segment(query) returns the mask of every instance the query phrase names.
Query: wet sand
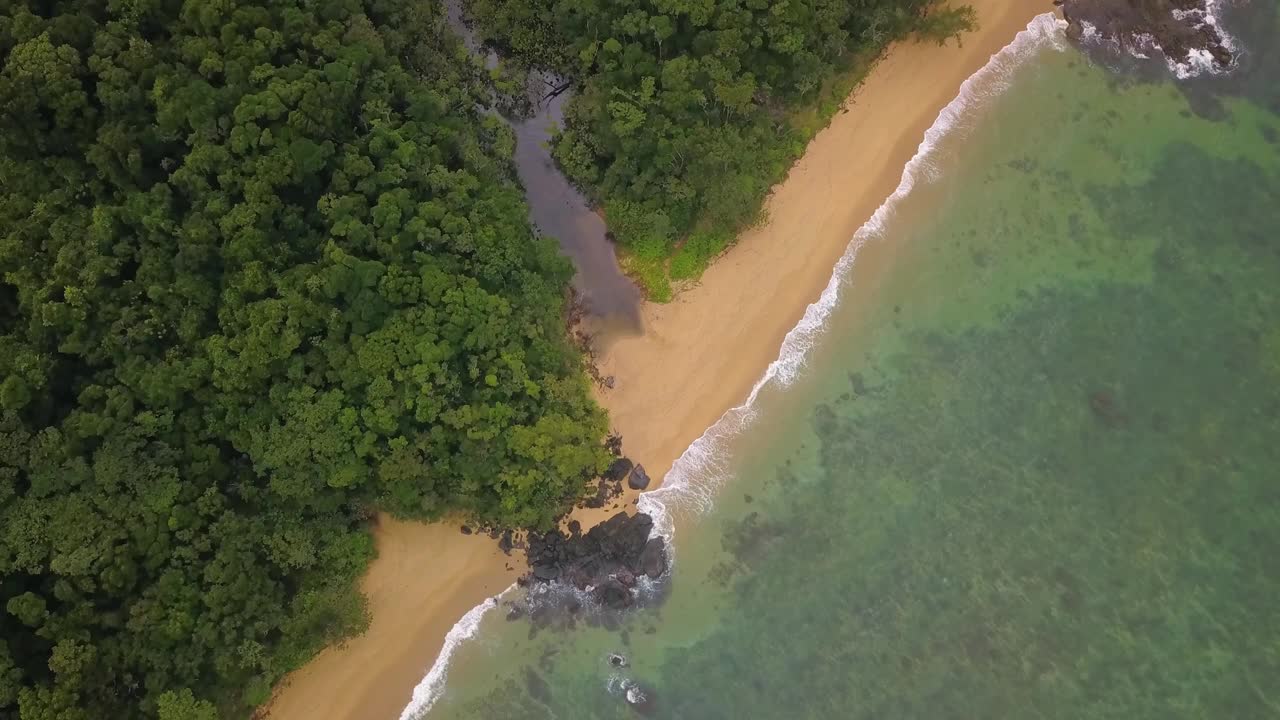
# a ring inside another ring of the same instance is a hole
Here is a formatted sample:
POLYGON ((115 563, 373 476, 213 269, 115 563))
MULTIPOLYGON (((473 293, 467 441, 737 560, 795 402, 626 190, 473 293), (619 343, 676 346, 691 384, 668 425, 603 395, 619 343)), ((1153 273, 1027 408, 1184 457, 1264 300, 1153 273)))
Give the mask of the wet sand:
MULTIPOLYGON (((599 393, 629 456, 645 465, 652 478, 661 478, 684 449, 728 409, 741 402, 778 352, 783 338, 821 292, 854 233, 897 186, 904 166, 941 109, 957 95, 960 85, 1036 16, 1053 8, 1049 3, 1014 0, 972 0, 982 26, 957 44, 902 43, 891 49, 825 131, 820 132, 767 202, 767 222, 743 234, 738 243, 712 265, 697 284, 666 305, 643 305, 644 335, 613 340, 598 362, 602 374, 615 376, 615 388, 599 393)), ((385 521, 377 532, 379 555, 362 583, 372 617, 368 632, 326 652, 285 680, 267 711, 272 720, 390 720, 397 718, 440 651, 446 633, 466 611, 510 585, 516 575, 491 539, 460 535, 457 523, 426 526, 385 521)), ((585 523, 606 516, 607 510, 578 516, 585 523)), ((867 276, 860 255, 858 280, 867 276)))

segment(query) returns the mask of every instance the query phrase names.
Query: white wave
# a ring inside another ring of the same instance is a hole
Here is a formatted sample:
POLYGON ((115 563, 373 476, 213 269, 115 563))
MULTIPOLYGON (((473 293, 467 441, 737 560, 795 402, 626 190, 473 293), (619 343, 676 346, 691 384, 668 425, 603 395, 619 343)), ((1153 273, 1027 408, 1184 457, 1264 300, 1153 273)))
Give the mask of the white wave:
POLYGON ((642 494, 637 507, 655 517, 655 528, 671 539, 673 508, 704 511, 711 507, 714 494, 729 474, 724 443, 749 425, 755 417, 755 403, 761 391, 770 384, 784 387, 793 382, 803 368, 809 351, 818 340, 839 300, 841 287, 853 267, 858 250, 866 242, 881 235, 899 204, 921 180, 925 182, 937 173, 931 161, 940 140, 961 127, 963 118, 975 108, 1003 92, 1017 67, 1045 46, 1063 50, 1065 23, 1050 12, 1035 17, 1016 37, 962 84, 958 96, 944 107, 907 164, 896 189, 853 236, 818 300, 808 306, 800 322, 785 336, 777 359, 771 363, 743 403, 727 411, 677 459, 658 489, 642 494))
MULTIPOLYGON (((1171 72, 1179 79, 1187 79, 1204 74, 1219 75, 1233 70, 1240 51, 1239 43, 1218 23, 1221 10, 1221 0, 1205 0, 1204 9, 1172 10, 1172 16, 1179 21, 1196 20, 1199 26, 1208 25, 1213 27, 1218 36, 1223 47, 1231 54, 1233 61, 1231 66, 1224 68, 1219 65, 1216 59, 1207 48, 1192 49, 1185 61, 1179 62, 1166 58, 1166 62, 1171 72)), ((1158 50, 1159 45, 1152 42, 1158 50)))
MULTIPOLYGON (((933 170, 929 160, 939 140, 957 128, 965 113, 1004 90, 1017 67, 1035 51, 1046 46, 1062 49, 1065 23, 1048 12, 1036 17, 1016 37, 962 84, 959 95, 944 107, 906 166, 898 186, 853 237, 818 300, 808 306, 800 322, 785 337, 778 356, 753 387, 744 403, 727 411, 678 458, 658 489, 640 494, 637 508, 654 518, 654 532, 667 538, 668 572, 674 565, 672 507, 692 507, 699 510, 710 509, 715 491, 728 474, 721 443, 751 423, 757 397, 768 384, 789 385, 804 367, 807 353, 819 337, 838 301, 841 285, 851 269, 858 249, 867 241, 880 235, 899 203, 920 180, 925 180, 933 170)), ((442 694, 451 657, 460 643, 474 635, 484 615, 499 603, 492 597, 468 612, 447 634, 443 649, 424 679, 414 688, 412 700, 400 715, 400 720, 417 720, 425 716, 442 694)), ((631 686, 623 676, 615 674, 607 681, 611 690, 626 690, 631 686)), ((644 579, 642 589, 653 593, 652 583, 644 579)))
POLYGON ((496 597, 492 597, 471 609, 450 629, 446 636, 440 653, 424 678, 414 689, 410 703, 405 707, 400 716, 400 720, 415 720, 426 715, 441 695, 447 678, 449 664, 453 654, 461 643, 475 634, 484 616, 492 609, 499 606, 499 598, 516 588, 513 584, 496 597))

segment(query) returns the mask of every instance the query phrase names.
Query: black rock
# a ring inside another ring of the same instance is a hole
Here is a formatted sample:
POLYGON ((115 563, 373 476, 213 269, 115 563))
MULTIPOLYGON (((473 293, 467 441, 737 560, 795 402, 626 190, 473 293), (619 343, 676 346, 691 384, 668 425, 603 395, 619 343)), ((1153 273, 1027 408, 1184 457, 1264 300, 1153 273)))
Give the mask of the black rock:
POLYGON ((1121 48, 1144 49, 1154 44, 1169 59, 1179 63, 1189 62, 1192 54, 1208 53, 1219 71, 1232 67, 1236 59, 1223 32, 1218 26, 1210 0, 1164 0, 1160 2, 1134 2, 1130 0, 1065 0, 1062 5, 1064 18, 1068 21, 1067 37, 1075 42, 1083 37, 1086 22, 1102 39, 1112 41, 1121 48))
POLYGON ((561 573, 561 568, 554 565, 535 565, 532 570, 534 578, 544 581, 551 581, 560 577, 561 573))
POLYGON ((548 704, 551 700, 551 691, 546 681, 532 668, 525 668, 525 683, 526 689, 530 697, 543 704, 548 704))
POLYGON ((629 666, 629 662, 624 655, 617 653, 611 653, 608 657, 608 661, 611 666, 621 668, 625 668, 629 666))
POLYGON ((634 463, 630 460, 626 458, 619 458, 613 462, 603 475, 604 478, 612 482, 620 482, 634 468, 634 463))
POLYGON ((629 606, 635 601, 631 589, 642 574, 657 578, 666 571, 665 541, 660 538, 650 539, 654 520, 645 513, 630 514, 619 512, 582 534, 580 525, 570 524, 568 533, 558 529, 527 535, 525 551, 531 570, 525 581, 545 584, 558 583, 584 590, 592 586, 595 600, 606 607, 617 608, 629 606))
POLYGON ((628 607, 632 602, 632 596, 630 590, 617 580, 610 578, 594 588, 592 592, 593 598, 602 606, 613 609, 622 609, 628 607))
POLYGON ((473 534, 473 529, 466 525, 462 525, 460 529, 462 535, 469 535, 473 534))
POLYGON ((637 465, 632 469, 628 479, 628 484, 631 489, 636 490, 643 490, 647 488, 650 482, 650 478, 645 471, 642 465, 637 465))
POLYGON ((510 555, 513 546, 512 537, 512 530, 508 530, 503 533, 499 542, 499 548, 505 555, 510 555))
POLYGON ((654 537, 649 540, 642 551, 639 560, 640 572, 655 580, 665 573, 667 561, 664 537, 654 537))

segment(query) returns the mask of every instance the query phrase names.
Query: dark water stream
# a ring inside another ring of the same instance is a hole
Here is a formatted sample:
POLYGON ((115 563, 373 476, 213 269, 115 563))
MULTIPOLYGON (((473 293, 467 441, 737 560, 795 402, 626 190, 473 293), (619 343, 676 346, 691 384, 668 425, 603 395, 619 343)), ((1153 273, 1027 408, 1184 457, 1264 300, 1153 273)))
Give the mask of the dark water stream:
MULTIPOLYGON (((586 199, 557 168, 551 156, 551 142, 554 129, 561 124, 565 105, 571 96, 570 90, 547 99, 551 87, 560 85, 561 79, 554 74, 535 71, 530 74, 532 114, 525 118, 504 118, 514 132, 517 140, 514 162, 530 208, 530 219, 539 232, 558 241, 563 253, 573 262, 576 272, 573 283, 582 300, 596 335, 637 334, 642 330, 639 308, 640 296, 638 288, 620 271, 613 244, 609 239, 604 221, 589 205, 586 199)), ((447 23, 474 56, 483 57, 488 67, 496 66, 497 56, 485 50, 465 21, 459 0, 447 0, 447 23)))

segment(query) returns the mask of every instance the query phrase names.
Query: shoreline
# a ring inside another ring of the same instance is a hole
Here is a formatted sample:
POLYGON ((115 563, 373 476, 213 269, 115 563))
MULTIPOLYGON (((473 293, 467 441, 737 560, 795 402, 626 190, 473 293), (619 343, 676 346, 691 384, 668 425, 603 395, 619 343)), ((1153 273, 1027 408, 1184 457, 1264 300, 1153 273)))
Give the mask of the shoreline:
MULTIPOLYGON (((979 29, 962 37, 963 46, 906 41, 892 45, 827 126, 811 140, 805 152, 766 201, 766 222, 741 234, 737 242, 669 305, 643 304, 644 335, 615 338, 597 359, 600 373, 616 377, 615 388, 595 393, 623 440, 623 454, 646 466, 651 478, 664 478, 682 453, 728 410, 741 403, 775 359, 783 340, 825 288, 854 234, 894 190, 926 131, 958 93, 962 84, 1051 4, 1021 0, 969 0, 978 15, 979 29)), ((323 651, 305 667, 285 678, 259 716, 280 720, 313 718, 390 720, 398 717, 439 655, 447 634, 465 613, 506 589, 523 569, 520 558, 504 556, 487 536, 462 536, 456 523, 422 525, 383 518, 374 532, 379 554, 361 582, 372 620, 366 633, 323 651)), ((572 513, 586 527, 618 511, 614 507, 572 513)), ((629 490, 615 502, 629 507, 638 493, 629 490)))

